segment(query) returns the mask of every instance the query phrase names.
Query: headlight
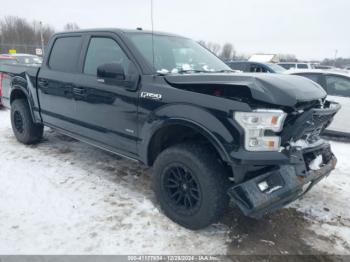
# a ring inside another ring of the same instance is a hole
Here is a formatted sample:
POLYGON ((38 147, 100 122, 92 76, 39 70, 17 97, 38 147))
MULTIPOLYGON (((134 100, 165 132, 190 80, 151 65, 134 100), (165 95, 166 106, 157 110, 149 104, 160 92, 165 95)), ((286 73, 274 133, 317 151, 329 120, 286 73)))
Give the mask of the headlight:
POLYGON ((275 132, 279 132, 282 130, 284 121, 287 115, 287 114, 280 110, 259 109, 252 112, 236 112, 234 115, 235 120, 241 125, 245 132, 245 146, 246 150, 251 151, 278 151, 280 147, 281 139, 279 136, 265 136, 265 131, 268 130, 275 132))

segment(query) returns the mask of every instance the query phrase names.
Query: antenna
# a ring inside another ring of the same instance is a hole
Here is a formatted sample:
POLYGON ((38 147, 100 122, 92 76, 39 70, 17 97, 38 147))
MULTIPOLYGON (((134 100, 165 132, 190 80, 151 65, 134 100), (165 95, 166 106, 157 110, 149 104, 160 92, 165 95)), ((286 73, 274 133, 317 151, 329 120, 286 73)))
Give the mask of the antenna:
POLYGON ((153 0, 151 0, 151 23, 152 45, 152 62, 154 69, 156 69, 155 66, 155 57, 154 42, 154 28, 153 13, 153 0))

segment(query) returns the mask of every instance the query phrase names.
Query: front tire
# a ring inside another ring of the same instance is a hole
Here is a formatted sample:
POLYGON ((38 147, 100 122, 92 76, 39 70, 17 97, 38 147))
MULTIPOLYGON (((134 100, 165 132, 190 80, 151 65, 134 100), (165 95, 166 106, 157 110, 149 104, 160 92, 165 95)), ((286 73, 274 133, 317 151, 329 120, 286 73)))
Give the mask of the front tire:
POLYGON ((208 226, 218 221, 225 212, 229 203, 229 198, 227 192, 229 181, 226 170, 216 157, 208 148, 201 146, 189 144, 180 144, 169 148, 163 151, 158 157, 154 165, 154 171, 153 182, 155 193, 162 209, 167 216, 175 222, 191 230, 197 230, 208 226))
POLYGON ((16 99, 11 105, 11 122, 13 131, 15 136, 18 141, 24 144, 33 144, 38 142, 42 139, 43 135, 43 125, 34 123, 31 115, 29 106, 27 100, 23 99, 16 99))

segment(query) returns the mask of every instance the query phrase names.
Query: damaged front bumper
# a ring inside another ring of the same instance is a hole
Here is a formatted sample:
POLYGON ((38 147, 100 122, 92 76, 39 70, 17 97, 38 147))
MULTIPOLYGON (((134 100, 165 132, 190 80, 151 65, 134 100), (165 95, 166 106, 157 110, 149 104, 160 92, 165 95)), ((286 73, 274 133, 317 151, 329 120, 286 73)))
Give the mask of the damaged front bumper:
POLYGON ((335 114, 340 110, 340 105, 336 103, 326 101, 324 108, 313 108, 303 112, 301 114, 291 118, 290 122, 286 125, 281 133, 282 141, 289 141, 289 145, 280 152, 271 152, 267 153, 255 152, 245 152, 242 150, 233 153, 234 158, 239 160, 233 168, 236 185, 229 189, 228 193, 235 201, 245 215, 258 218, 283 206, 302 196, 324 177, 328 176, 335 167, 337 160, 330 148, 330 144, 320 138, 320 133, 330 124, 335 114), (262 169, 252 176, 246 177, 245 166, 265 166, 271 167, 267 169, 262 169))
POLYGON ((323 142, 316 147, 308 148, 292 147, 289 152, 289 163, 282 165, 275 169, 262 174, 252 179, 230 188, 228 192, 231 198, 233 198, 245 215, 256 218, 259 218, 266 214, 278 209, 302 196, 323 178, 329 175, 331 171, 336 167, 337 160, 331 151, 329 143, 323 142), (319 156, 322 156, 323 161, 317 170, 310 169, 310 163, 319 156))

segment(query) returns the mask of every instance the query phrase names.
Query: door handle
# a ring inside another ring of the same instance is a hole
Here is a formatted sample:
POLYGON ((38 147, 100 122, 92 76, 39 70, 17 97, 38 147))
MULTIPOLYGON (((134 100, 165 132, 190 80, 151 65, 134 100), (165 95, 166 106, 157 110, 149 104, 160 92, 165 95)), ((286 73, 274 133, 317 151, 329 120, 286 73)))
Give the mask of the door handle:
POLYGON ((87 96, 87 92, 85 88, 73 87, 72 92, 73 92, 73 96, 75 100, 83 100, 87 99, 88 95, 87 96))
POLYGON ((86 90, 84 88, 80 88, 74 87, 73 89, 73 93, 78 95, 82 95, 86 94, 86 90))
POLYGON ((38 83, 41 87, 47 87, 48 85, 48 81, 44 79, 40 79, 39 78, 38 83))

